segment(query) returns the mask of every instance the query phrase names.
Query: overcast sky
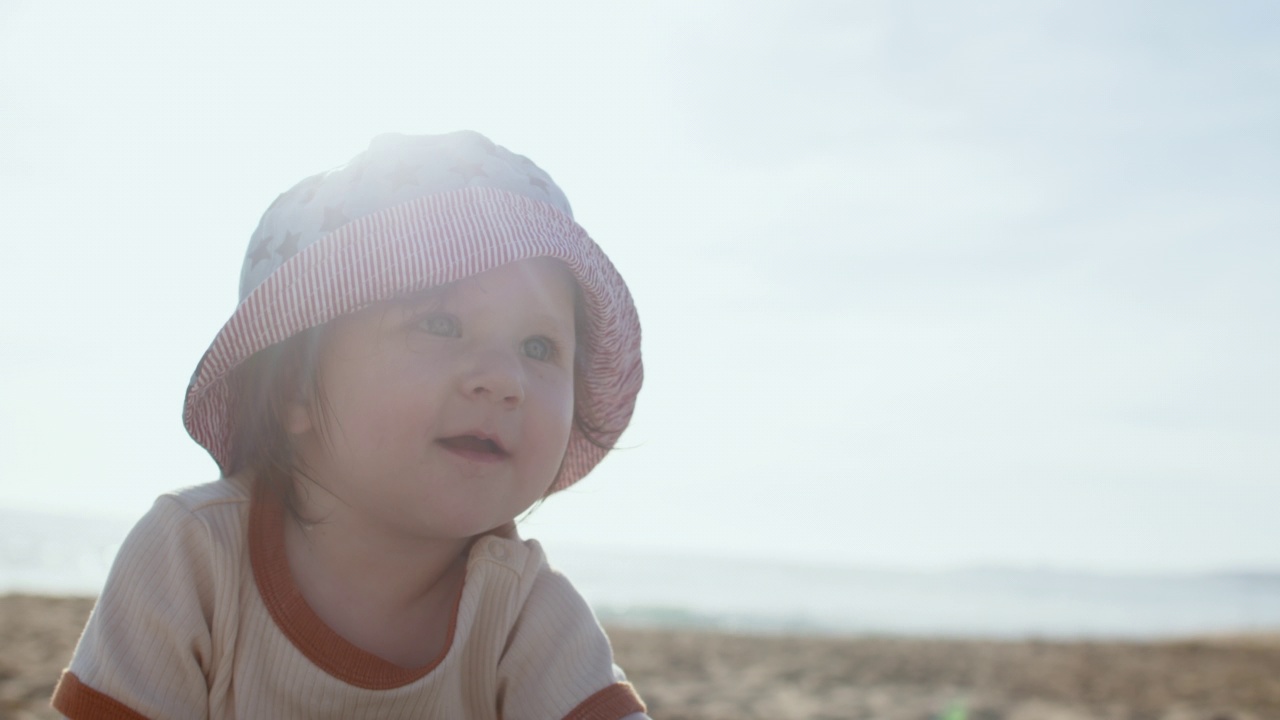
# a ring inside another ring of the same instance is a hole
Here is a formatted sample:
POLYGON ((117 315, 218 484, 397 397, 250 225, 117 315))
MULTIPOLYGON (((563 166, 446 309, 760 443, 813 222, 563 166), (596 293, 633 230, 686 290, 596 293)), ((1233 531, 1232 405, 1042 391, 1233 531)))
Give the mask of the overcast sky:
POLYGON ((243 249, 265 206, 299 179, 347 160, 381 132, 435 133, 469 127, 534 160, 564 187, 578 218, 628 278, 644 323, 647 382, 625 449, 526 521, 526 532, 548 542, 918 568, 1002 564, 1114 570, 1280 569, 1280 6, 1267 2, 640 2, 131 2, 0 0, 0 303, 0 508, 138 517, 159 492, 215 478, 216 467, 180 426, 181 399, 193 367, 234 306, 243 249))

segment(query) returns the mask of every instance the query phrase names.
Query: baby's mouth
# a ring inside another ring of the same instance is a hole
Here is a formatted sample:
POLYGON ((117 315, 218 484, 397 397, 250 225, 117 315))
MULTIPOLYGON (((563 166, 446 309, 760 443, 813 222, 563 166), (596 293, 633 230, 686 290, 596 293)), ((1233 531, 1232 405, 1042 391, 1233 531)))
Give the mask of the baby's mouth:
POLYGON ((475 454, 500 458, 508 455, 507 451, 495 440, 474 435, 461 435, 439 439, 437 442, 449 449, 466 454, 475 454))

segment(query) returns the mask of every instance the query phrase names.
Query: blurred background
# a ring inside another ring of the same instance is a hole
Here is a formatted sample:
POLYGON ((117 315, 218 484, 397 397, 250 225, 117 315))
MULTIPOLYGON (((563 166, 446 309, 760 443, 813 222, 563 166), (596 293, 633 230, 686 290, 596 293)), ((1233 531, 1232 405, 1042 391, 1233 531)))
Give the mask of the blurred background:
POLYGON ((1280 626, 1280 5, 1264 2, 818 2, 300 2, 231 0, 209 3, 0 0, 0 337, 0 590, 94 594, 127 527, 164 491, 216 478, 216 466, 180 425, 182 395, 195 364, 233 308, 247 239, 270 201, 301 178, 347 161, 379 133, 477 130, 546 168, 628 280, 644 322, 647 384, 621 448, 581 484, 542 505, 523 523, 606 616, 643 623, 983 634, 1152 634, 1280 626))

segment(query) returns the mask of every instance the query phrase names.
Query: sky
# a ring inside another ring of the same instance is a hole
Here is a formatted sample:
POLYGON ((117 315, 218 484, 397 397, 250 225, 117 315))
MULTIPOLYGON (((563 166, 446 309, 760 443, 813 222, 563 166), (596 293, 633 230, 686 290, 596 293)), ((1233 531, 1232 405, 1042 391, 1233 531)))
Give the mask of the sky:
POLYGON ((217 467, 181 428, 181 400, 194 365, 234 307, 243 250, 266 205, 301 178, 347 161, 379 133, 478 130, 547 169, 569 196, 577 217, 627 277, 643 322, 646 384, 622 446, 580 485, 538 506, 523 532, 556 545, 910 569, 998 565, 1116 571, 1280 570, 1280 148, 1280 6, 1260 1, 801 2, 300 2, 231 0, 207 3, 0 0, 0 303, 0 509, 136 519, 161 492, 214 479, 217 467))

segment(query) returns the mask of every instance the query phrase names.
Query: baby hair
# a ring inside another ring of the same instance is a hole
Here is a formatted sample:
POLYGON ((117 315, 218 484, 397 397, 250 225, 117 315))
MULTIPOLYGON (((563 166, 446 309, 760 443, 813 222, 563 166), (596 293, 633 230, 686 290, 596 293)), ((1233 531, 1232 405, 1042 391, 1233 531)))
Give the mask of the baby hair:
POLYGON ((327 415, 324 411, 326 400, 318 362, 325 326, 317 326, 259 351, 234 370, 230 381, 233 389, 235 413, 233 420, 234 435, 225 474, 232 475, 248 471, 256 483, 276 496, 296 520, 307 524, 317 520, 301 515, 296 478, 307 478, 306 471, 293 451, 293 446, 282 419, 289 404, 305 397, 307 410, 322 437, 327 437, 327 415))

